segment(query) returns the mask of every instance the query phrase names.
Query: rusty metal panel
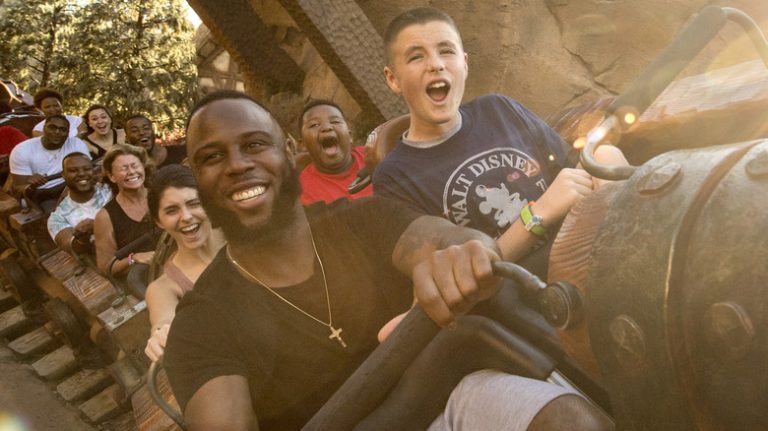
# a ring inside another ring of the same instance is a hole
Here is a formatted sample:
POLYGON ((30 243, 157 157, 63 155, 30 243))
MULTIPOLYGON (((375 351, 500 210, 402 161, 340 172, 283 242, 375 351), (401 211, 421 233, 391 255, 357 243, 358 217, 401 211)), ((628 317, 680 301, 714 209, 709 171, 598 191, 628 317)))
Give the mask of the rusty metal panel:
POLYGON ((621 429, 764 429, 768 423, 763 407, 768 400, 768 371, 764 368, 767 345, 765 335, 766 266, 765 262, 768 203, 764 198, 768 189, 768 141, 755 141, 737 144, 667 153, 652 159, 637 171, 617 195, 606 214, 592 250, 593 262, 589 269, 586 303, 590 338, 621 429))

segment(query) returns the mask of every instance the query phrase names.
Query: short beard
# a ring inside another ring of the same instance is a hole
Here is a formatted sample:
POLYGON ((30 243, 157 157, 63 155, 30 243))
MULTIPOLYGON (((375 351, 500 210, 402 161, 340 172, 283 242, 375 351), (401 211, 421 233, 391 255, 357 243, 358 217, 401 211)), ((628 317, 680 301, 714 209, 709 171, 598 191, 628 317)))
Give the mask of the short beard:
POLYGON ((301 188, 298 173, 293 165, 286 163, 282 173, 283 181, 279 194, 274 203, 272 212, 264 224, 259 226, 251 227, 244 225, 234 213, 217 205, 212 197, 202 190, 199 190, 203 206, 211 222, 213 227, 221 227, 228 241, 234 245, 260 246, 271 242, 282 235, 285 230, 293 223, 296 218, 295 208, 297 200, 301 193, 301 188))

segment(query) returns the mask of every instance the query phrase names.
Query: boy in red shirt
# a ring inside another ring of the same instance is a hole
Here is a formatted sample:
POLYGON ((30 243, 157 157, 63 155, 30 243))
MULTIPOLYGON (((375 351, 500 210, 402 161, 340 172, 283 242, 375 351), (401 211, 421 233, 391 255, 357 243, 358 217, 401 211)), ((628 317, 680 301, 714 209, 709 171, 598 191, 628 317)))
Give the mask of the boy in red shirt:
POLYGON ((300 181, 302 188, 301 203, 305 205, 320 201, 329 203, 340 198, 355 199, 373 194, 370 185, 358 193, 350 194, 347 188, 354 181, 359 170, 364 167, 364 146, 353 147, 351 134, 343 113, 340 107, 332 101, 317 99, 306 104, 300 117, 302 140, 313 162, 300 173, 300 181))

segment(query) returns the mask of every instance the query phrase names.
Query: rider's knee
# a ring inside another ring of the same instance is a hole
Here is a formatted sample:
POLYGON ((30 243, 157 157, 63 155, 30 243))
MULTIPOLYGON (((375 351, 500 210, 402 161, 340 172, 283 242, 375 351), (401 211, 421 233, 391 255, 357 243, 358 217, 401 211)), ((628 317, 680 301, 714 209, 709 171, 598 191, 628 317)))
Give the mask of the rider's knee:
POLYGON ((546 405, 534 418, 528 428, 529 431, 544 431, 568 429, 573 430, 606 431, 615 429, 614 425, 610 418, 587 400, 577 395, 569 394, 556 398, 546 405))

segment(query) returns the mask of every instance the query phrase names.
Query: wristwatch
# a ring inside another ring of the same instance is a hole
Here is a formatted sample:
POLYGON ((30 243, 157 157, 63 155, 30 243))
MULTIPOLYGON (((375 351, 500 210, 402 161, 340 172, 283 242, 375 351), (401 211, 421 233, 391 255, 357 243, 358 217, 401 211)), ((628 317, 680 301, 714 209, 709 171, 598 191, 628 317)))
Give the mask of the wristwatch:
POLYGON ((544 237, 547 233, 546 228, 542 225, 543 219, 542 217, 533 213, 532 207, 535 202, 530 202, 525 206, 523 207, 520 213, 520 217, 525 227, 525 229, 535 235, 544 237))

